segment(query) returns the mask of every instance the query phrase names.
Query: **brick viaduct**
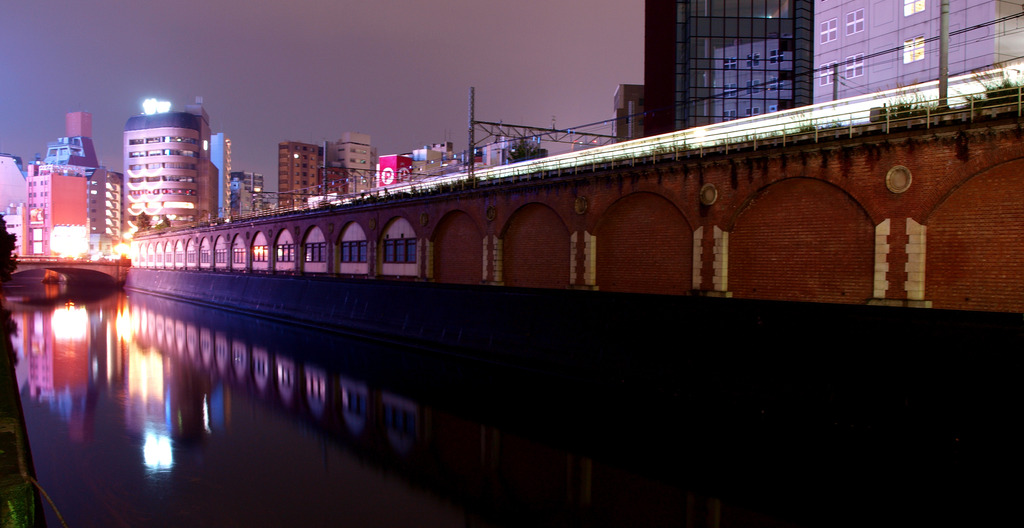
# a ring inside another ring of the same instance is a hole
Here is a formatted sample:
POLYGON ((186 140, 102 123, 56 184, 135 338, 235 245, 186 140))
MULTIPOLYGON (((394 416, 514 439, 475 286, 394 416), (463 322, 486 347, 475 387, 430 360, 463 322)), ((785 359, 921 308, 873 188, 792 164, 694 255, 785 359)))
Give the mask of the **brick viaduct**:
POLYGON ((430 193, 413 194, 213 226, 150 232, 133 241, 134 264, 141 267, 251 273, 320 274, 350 278, 428 281, 544 288, 561 288, 858 304, 878 304, 1024 313, 1024 150, 1020 117, 1006 117, 984 123, 910 127, 885 133, 856 135, 836 132, 834 137, 731 145, 714 151, 678 153, 592 166, 584 170, 535 174, 430 193))

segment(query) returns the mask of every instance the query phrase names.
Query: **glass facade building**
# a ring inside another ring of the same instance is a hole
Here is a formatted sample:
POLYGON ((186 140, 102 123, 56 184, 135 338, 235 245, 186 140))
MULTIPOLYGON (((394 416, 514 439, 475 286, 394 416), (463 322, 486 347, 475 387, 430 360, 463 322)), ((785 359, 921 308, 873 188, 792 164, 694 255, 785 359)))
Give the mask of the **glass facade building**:
POLYGON ((647 120, 646 133, 655 134, 811 104, 813 92, 813 3, 809 0, 646 0, 645 81, 647 120))

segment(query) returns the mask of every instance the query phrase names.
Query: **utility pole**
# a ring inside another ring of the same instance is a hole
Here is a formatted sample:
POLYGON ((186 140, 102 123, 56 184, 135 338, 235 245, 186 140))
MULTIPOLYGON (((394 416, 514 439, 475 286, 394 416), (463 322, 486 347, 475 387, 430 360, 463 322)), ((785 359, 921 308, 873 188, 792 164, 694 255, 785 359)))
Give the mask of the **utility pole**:
POLYGON ((475 144, 474 132, 475 128, 475 88, 471 86, 469 90, 468 111, 468 140, 467 157, 466 161, 467 165, 467 175, 471 185, 475 187, 475 183, 474 166, 475 158, 474 154, 475 144))
POLYGON ((941 0, 940 24, 939 79, 939 108, 943 108, 947 106, 948 90, 948 63, 949 41, 949 0, 941 0))

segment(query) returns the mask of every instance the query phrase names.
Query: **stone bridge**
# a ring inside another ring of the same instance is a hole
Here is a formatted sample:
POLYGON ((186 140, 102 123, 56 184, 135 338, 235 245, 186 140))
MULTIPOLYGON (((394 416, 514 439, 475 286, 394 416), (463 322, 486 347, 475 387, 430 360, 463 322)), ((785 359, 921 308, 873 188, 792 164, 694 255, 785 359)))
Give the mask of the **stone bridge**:
POLYGON ((110 261, 103 260, 95 261, 49 257, 28 257, 20 256, 18 260, 18 265, 15 275, 32 270, 45 270, 43 281, 64 282, 95 282, 99 281, 108 282, 112 281, 120 286, 124 284, 131 264, 130 260, 110 261))
POLYGON ((322 275, 370 280, 383 279, 540 288, 558 288, 859 304, 876 304, 1024 313, 1024 149, 1019 108, 984 120, 920 118, 895 125, 873 123, 765 139, 756 136, 711 148, 673 149, 606 162, 582 163, 570 170, 538 170, 501 179, 465 182, 417 192, 393 192, 311 210, 202 227, 151 231, 133 240, 133 262, 138 267, 235 273, 322 275))

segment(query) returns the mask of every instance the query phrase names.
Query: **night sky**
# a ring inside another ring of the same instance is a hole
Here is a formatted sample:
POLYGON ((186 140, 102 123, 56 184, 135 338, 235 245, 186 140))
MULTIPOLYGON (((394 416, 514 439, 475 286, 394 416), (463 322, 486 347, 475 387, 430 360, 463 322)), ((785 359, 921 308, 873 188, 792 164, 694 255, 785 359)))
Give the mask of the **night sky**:
POLYGON ((613 93, 618 83, 643 83, 643 0, 523 0, 515 3, 480 0, 342 2, 338 0, 176 0, 168 3, 131 0, 1 0, 0 19, 0 151, 30 159, 63 133, 65 112, 82 110, 93 113, 93 134, 101 164, 122 171, 122 131, 127 118, 141 112, 141 102, 149 96, 171 101, 175 111, 202 95, 214 132, 225 132, 232 141, 232 170, 257 170, 276 182, 276 151, 278 142, 337 140, 345 130, 369 133, 380 154, 407 152, 429 143, 453 140, 457 152, 467 146, 468 87, 476 86, 476 119, 537 126, 566 128, 611 118, 613 93))

